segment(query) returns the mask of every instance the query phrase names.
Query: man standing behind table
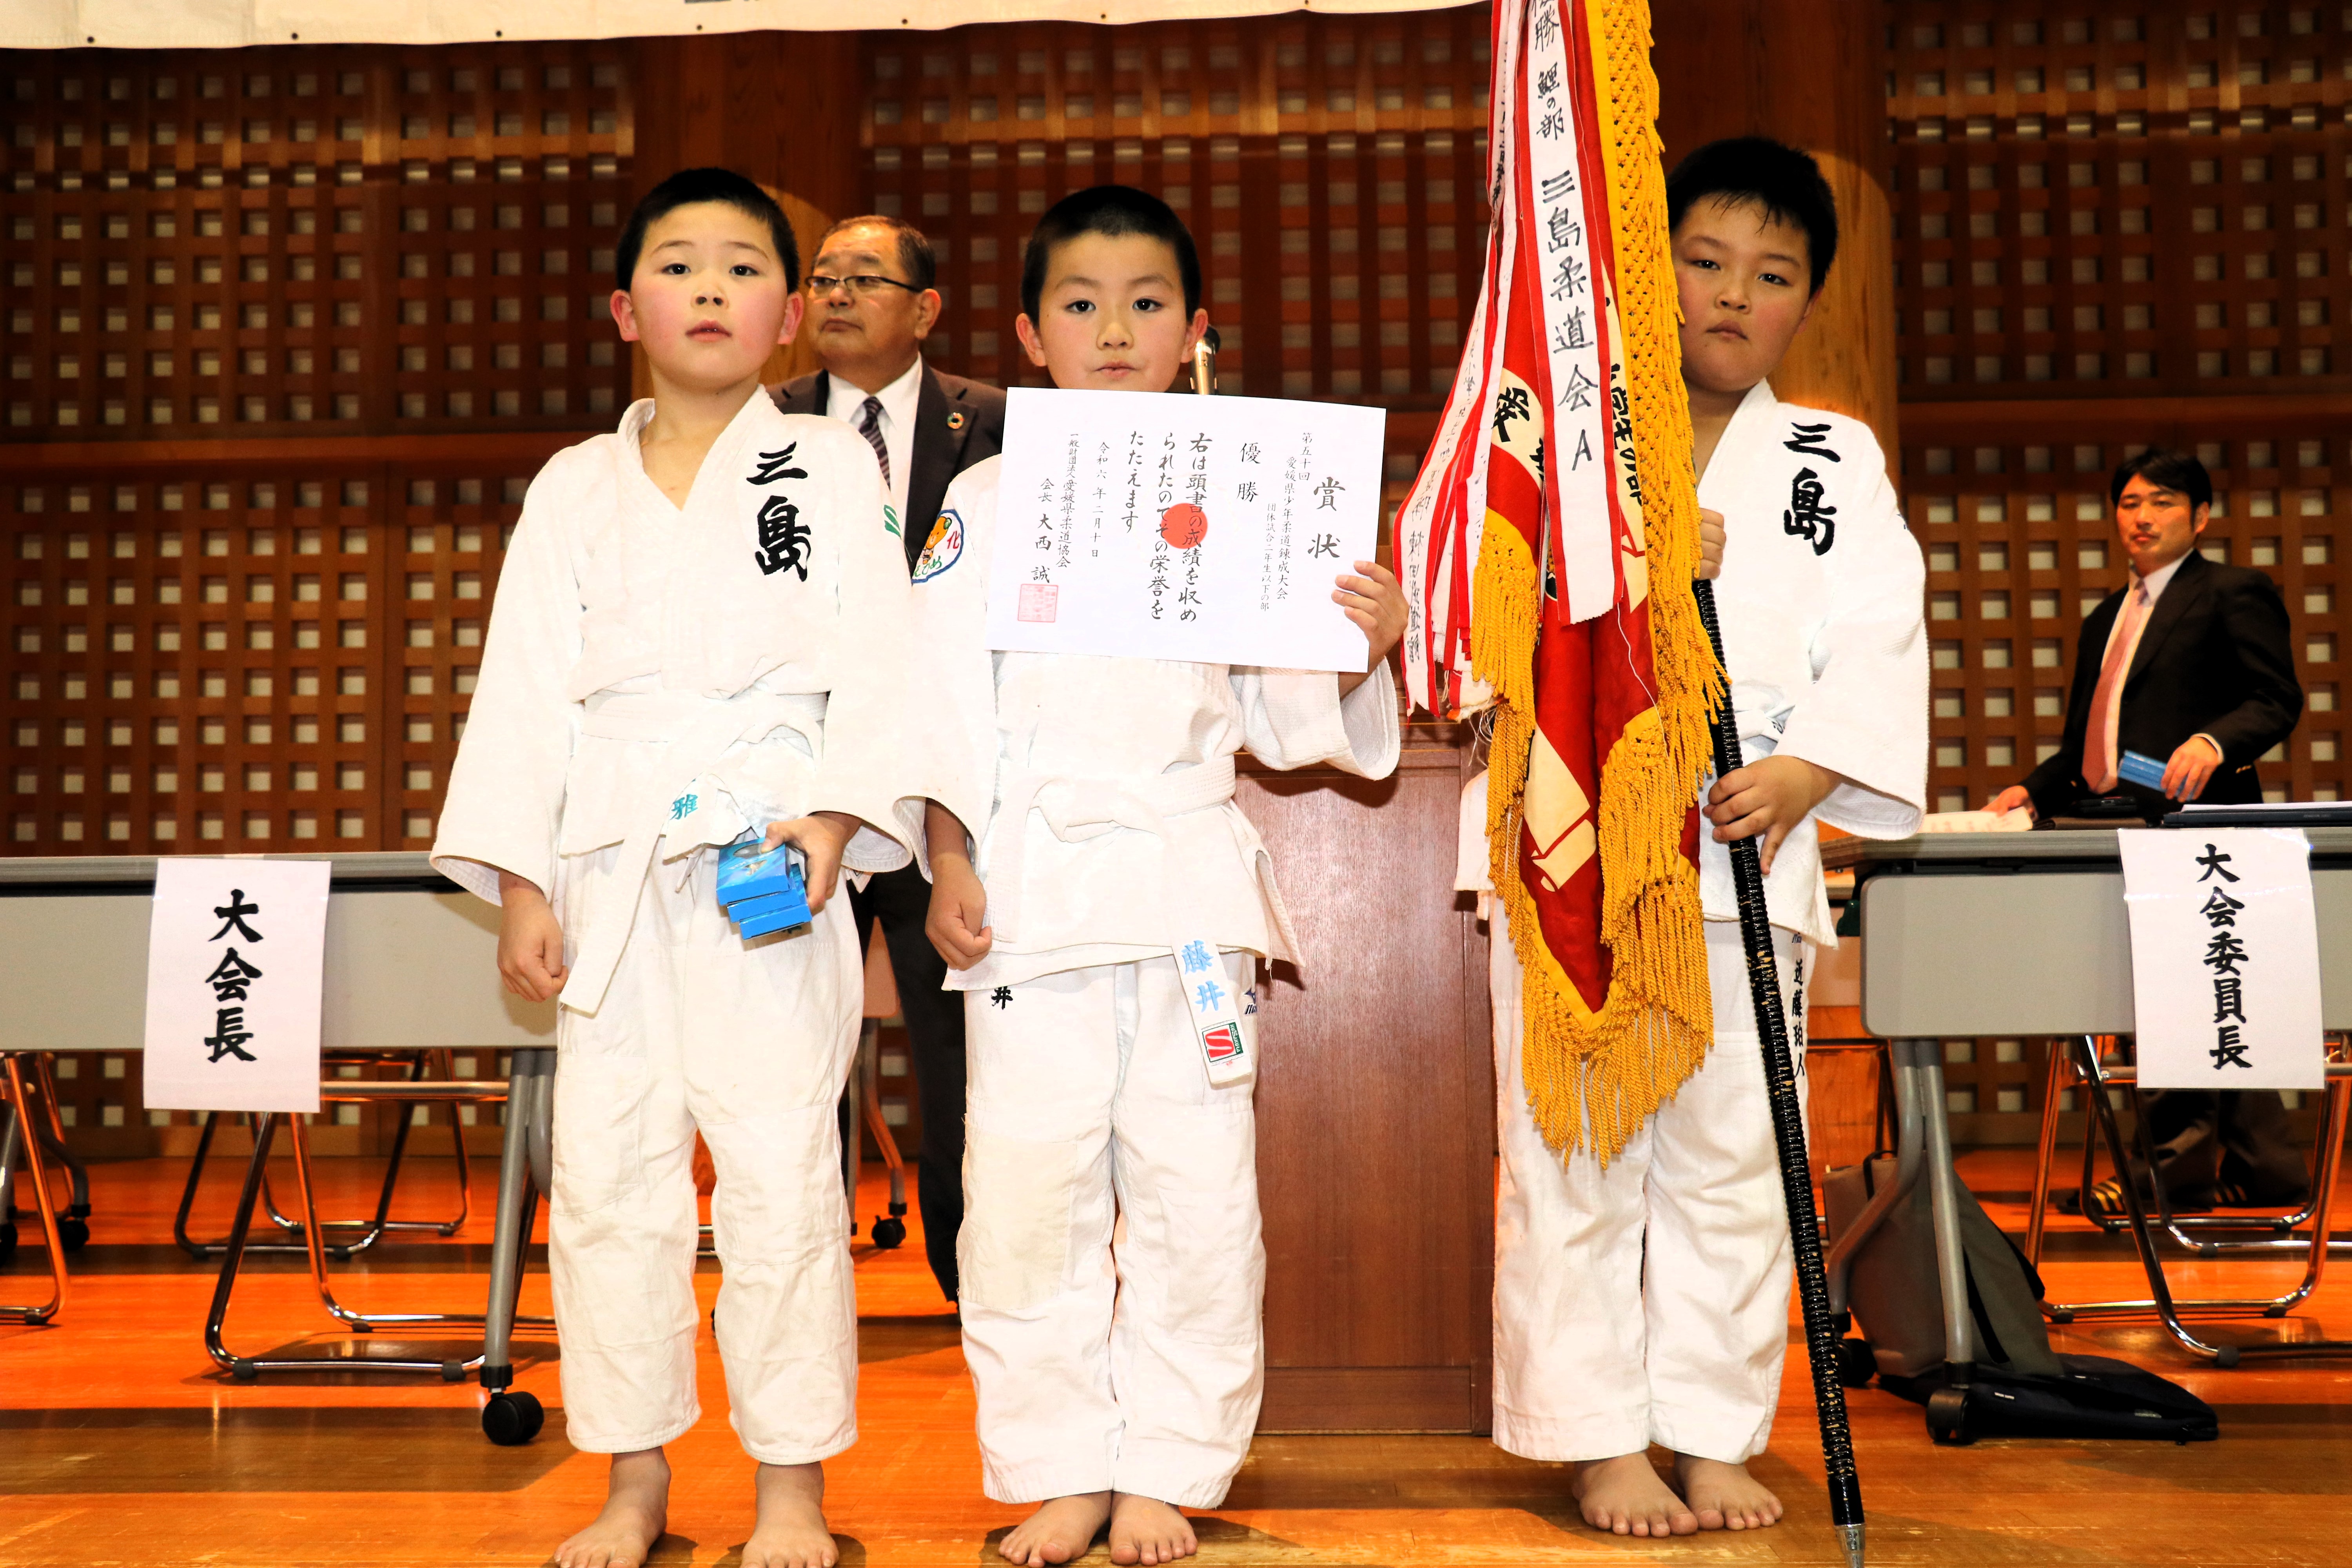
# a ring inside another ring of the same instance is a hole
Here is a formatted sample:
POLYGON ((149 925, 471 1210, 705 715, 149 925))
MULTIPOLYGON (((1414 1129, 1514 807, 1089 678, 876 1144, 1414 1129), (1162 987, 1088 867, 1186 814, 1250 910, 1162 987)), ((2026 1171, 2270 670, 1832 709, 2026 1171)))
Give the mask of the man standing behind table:
MULTIPOLYGON (((850 424, 874 447, 911 574, 919 581, 952 562, 927 550, 947 487, 954 476, 1000 451, 1006 400, 1003 390, 940 373, 925 364, 920 347, 941 310, 933 249, 919 230, 894 216, 868 216, 845 219, 824 235, 807 279, 808 318, 824 370, 772 390, 783 413, 825 415, 850 424)), ((924 933, 930 889, 919 866, 877 876, 852 898, 862 947, 878 920, 891 961, 909 1038, 922 1124, 917 1190, 928 1260, 945 1297, 958 1299, 956 1240, 961 1219, 966 1070, 962 997, 942 991, 945 963, 924 933)))
MULTIPOLYGON (((2291 733, 2304 705, 2291 651, 2289 619, 2277 585, 2259 570, 2212 563, 2194 549, 2211 515, 2212 484, 2201 462, 2185 453, 2153 447, 2120 464, 2110 481, 2117 531, 2131 566, 2126 584, 2084 619, 2063 743, 2021 783, 1999 793, 1988 805, 1997 813, 2024 806, 2041 817, 2071 815, 2084 797, 2131 795, 2151 808, 2167 800, 2243 805, 2262 800, 2256 761, 2291 733), (2120 777, 2126 753, 2138 752, 2164 767, 2161 786, 2150 789, 2120 777)), ((2284 1108, 2275 1091, 2166 1091, 2150 1097, 2148 1110, 2164 1184, 2179 1207, 2297 1201, 2308 1184, 2304 1161, 2288 1138, 2284 1108)), ((2092 1206, 2120 1211, 2121 1191, 2111 1181, 2091 1194, 2092 1206)))

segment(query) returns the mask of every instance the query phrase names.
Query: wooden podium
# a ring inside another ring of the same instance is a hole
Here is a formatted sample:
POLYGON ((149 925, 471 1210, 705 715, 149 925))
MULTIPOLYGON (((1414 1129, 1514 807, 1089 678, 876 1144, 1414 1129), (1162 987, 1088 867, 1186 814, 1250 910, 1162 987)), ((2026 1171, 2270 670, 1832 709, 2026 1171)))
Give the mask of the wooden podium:
POLYGON ((1374 783, 1321 769, 1282 773, 1245 767, 1238 799, 1266 840, 1302 944, 1302 964, 1278 964, 1262 996, 1262 1054, 1257 1100, 1260 1186, 1268 1267, 1265 1314, 1267 1375, 1261 1431, 1485 1432, 1489 1425, 1496 1110, 1488 1020, 1486 939, 1467 895, 1454 894, 1460 790, 1474 771, 1457 726, 1412 725, 1395 776, 1374 783))

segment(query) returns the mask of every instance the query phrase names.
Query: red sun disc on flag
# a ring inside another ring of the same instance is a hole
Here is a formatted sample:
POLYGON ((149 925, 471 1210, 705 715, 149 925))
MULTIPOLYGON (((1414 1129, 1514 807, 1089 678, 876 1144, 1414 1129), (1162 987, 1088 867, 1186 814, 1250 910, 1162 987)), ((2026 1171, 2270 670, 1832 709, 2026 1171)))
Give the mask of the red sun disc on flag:
POLYGON ((1181 502, 1171 507, 1163 513, 1160 529, 1163 540, 1177 550, 1189 550, 1196 547, 1204 540, 1207 528, 1205 515, 1201 508, 1191 503, 1181 502))

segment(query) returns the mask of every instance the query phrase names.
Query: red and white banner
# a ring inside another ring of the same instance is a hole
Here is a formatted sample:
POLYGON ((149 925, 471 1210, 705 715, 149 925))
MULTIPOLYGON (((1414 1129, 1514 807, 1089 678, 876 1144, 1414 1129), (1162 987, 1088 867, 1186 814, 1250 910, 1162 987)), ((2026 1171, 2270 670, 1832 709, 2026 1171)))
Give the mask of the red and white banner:
POLYGON ((1639 0, 1498 0, 1494 48, 1494 212, 1486 279, 1465 357, 1432 449, 1398 520, 1401 564, 1415 607, 1404 653, 1408 689, 1418 704, 1449 717, 1495 710, 1489 793, 1493 875, 1527 977, 1526 1082, 1545 1136, 1563 1152, 1591 1144, 1605 1160, 1704 1056, 1709 1022, 1696 896, 1695 787, 1714 671, 1687 585, 1696 539, 1686 402, 1680 381, 1647 56, 1647 9, 1639 0), (1644 487, 1664 496, 1664 540, 1675 570, 1653 580, 1657 523, 1644 487))

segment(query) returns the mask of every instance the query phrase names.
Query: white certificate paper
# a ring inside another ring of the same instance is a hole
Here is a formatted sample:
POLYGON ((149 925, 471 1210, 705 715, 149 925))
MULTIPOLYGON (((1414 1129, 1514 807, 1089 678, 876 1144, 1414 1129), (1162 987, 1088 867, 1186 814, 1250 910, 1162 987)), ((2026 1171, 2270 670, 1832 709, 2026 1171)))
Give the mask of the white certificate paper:
POLYGON ((1378 408, 1256 398, 1018 388, 1010 391, 987 616, 992 649, 1150 658, 1223 664, 1360 672, 1367 663, 1366 637, 1331 598, 1335 577, 1372 558, 1378 532, 1385 413, 1378 408))
POLYGON ((2118 833, 2131 942, 2139 1083, 2148 1089, 2321 1089, 2325 1083, 2317 943, 2307 841, 2300 829, 2187 828, 2118 833))
POLYGON ((150 1109, 313 1112, 319 1109, 323 945, 331 863, 167 857, 159 860, 151 929, 144 1041, 143 1099, 150 1109))

